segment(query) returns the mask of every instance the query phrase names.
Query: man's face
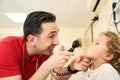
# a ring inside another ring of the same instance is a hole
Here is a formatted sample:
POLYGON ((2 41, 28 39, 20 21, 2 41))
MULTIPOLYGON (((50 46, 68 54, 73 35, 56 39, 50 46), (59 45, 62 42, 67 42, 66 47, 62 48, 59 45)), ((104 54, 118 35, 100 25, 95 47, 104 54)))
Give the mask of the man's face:
POLYGON ((47 23, 43 23, 42 26, 42 33, 41 31, 40 35, 38 35, 36 42, 36 49, 37 49, 39 53, 47 55, 52 55, 54 47, 59 44, 58 35, 59 30, 58 27, 55 22, 49 22, 47 23))

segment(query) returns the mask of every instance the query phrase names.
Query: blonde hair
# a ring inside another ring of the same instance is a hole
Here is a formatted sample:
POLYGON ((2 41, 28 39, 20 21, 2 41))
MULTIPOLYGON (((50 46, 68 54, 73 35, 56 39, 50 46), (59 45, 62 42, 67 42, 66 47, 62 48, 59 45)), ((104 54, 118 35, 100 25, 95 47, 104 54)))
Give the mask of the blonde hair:
POLYGON ((120 39, 119 35, 113 32, 110 31, 106 32, 100 33, 104 35, 108 38, 108 41, 106 45, 107 45, 109 52, 113 54, 114 56, 114 57, 110 62, 110 63, 118 72, 119 74, 120 72, 120 39))

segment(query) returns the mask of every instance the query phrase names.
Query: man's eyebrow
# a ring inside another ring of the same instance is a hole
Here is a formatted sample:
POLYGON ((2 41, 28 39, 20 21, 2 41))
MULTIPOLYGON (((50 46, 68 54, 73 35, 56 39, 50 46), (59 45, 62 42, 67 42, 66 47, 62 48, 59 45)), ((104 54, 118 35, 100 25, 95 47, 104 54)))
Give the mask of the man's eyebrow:
POLYGON ((48 34, 57 33, 60 32, 58 31, 60 30, 56 31, 53 31, 48 34))

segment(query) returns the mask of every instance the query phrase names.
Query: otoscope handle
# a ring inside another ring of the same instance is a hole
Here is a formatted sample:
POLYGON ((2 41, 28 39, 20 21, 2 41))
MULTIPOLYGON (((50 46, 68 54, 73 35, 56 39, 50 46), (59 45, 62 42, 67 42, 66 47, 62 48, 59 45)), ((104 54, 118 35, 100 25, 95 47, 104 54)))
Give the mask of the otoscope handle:
POLYGON ((72 52, 75 50, 72 48, 71 48, 67 51, 72 52))

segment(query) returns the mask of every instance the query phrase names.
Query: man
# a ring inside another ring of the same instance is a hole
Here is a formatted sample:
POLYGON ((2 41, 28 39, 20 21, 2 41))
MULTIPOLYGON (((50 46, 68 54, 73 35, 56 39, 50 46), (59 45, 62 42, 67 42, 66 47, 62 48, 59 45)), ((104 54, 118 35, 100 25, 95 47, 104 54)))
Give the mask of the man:
POLYGON ((33 12, 28 15, 24 24, 24 30, 23 28, 24 34, 24 36, 22 37, 10 36, 5 38, 0 41, 0 80, 45 80, 49 73, 53 73, 51 74, 58 80, 65 80, 69 79, 72 73, 76 73, 78 69, 79 70, 86 70, 87 66, 88 66, 89 60, 85 57, 83 56, 79 57, 76 59, 66 68, 63 67, 66 62, 73 56, 73 53, 65 51, 58 51, 57 53, 53 52, 54 47, 59 44, 58 35, 59 30, 57 24, 55 23, 56 17, 52 13, 41 11, 37 11, 33 12))

